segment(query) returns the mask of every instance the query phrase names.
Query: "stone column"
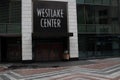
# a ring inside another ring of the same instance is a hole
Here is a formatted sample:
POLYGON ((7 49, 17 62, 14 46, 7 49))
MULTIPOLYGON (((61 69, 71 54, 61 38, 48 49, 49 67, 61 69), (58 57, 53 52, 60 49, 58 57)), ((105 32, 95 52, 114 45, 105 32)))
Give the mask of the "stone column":
POLYGON ((28 61, 32 60, 32 0, 22 0, 22 60, 24 61, 28 61))
POLYGON ((68 13, 69 27, 68 25, 69 29, 69 32, 72 32, 73 33, 73 37, 71 37, 69 38, 70 42, 70 58, 78 58, 79 54, 78 56, 78 37, 77 24, 77 14, 76 9, 77 11, 76 6, 76 0, 68 0, 68 13))

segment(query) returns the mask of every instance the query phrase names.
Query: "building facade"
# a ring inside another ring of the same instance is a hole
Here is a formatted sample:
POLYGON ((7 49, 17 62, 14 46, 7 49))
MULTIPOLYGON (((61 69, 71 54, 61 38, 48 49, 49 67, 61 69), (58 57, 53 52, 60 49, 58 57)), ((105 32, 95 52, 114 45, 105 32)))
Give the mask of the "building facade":
POLYGON ((74 0, 8 0, 6 1, 2 0, 0 6, 1 4, 1 9, 3 13, 1 13, 2 15, 0 16, 4 18, 1 19, 1 26, 0 24, 1 30, 1 38, 0 36, 1 42, 1 61, 48 61, 55 61, 62 60, 62 56, 66 50, 67 51, 68 51, 70 55, 70 58, 78 58, 78 47, 77 26, 76 1, 74 0), (8 20, 8 22, 2 22, 3 21, 5 21, 2 19, 6 19, 4 20, 8 20), (3 15, 5 11, 6 11, 6 15, 3 15), (8 6, 7 9, 4 3, 8 6), (11 7, 14 10, 10 10, 11 7), (13 22, 9 22, 12 20, 14 20, 13 22), (3 30, 5 27, 5 31, 3 30), (4 11, 3 9, 4 7, 4 11))
POLYGON ((1 62, 18 61, 59 61, 63 60, 63 54, 65 54, 65 52, 69 52, 70 59, 84 59, 93 58, 114 57, 119 57, 120 55, 120 26, 119 28, 120 18, 119 14, 120 8, 120 1, 118 0, 1 0, 0 3, 0 60, 1 62))
POLYGON ((93 58, 98 58, 113 57, 120 56, 120 14, 120 0, 77 0, 77 12, 78 30, 78 35, 79 53, 79 57, 80 59, 93 58))
POLYGON ((21 39, 22 37, 21 30, 22 29, 21 26, 21 2, 20 0, 1 0, 0 3, 0 60, 1 62, 16 61, 20 61, 21 59, 22 48, 21 41, 22 43, 21 39))

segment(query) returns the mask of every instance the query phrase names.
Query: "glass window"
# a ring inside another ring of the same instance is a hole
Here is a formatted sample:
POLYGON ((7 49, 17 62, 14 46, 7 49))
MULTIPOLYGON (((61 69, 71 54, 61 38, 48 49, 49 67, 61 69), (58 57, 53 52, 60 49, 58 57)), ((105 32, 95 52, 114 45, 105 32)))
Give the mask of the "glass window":
POLYGON ((81 5, 77 5, 77 14, 78 24, 85 24, 85 15, 84 17, 85 11, 85 6, 81 5))
POLYGON ((86 32, 86 25, 82 24, 78 24, 78 32, 86 32))
POLYGON ((110 0, 103 0, 103 4, 108 5, 110 5, 110 0))
POLYGON ((93 0, 85 0, 85 3, 93 3, 93 0))
POLYGON ((79 44, 79 56, 80 60, 82 58, 87 58, 87 46, 88 48, 87 41, 87 37, 84 35, 78 35, 79 37, 78 36, 79 44))
POLYGON ((91 24, 93 25, 89 24, 87 26, 87 32, 95 32, 95 25, 91 24))
POLYGON ((119 20, 118 22, 118 7, 114 7, 116 6, 112 7, 111 6, 110 12, 111 20, 111 24, 118 24, 119 20))
POLYGON ((78 5, 79 4, 83 4, 84 2, 84 0, 77 0, 78 5))
POLYGON ((117 6, 118 4, 118 0, 111 0, 112 7, 113 6, 117 6))
POLYGON ((95 20, 94 15, 94 6, 89 6, 89 5, 85 7, 85 11, 86 23, 89 24, 94 24, 94 18, 95 20))
POLYGON ((98 24, 108 24, 110 19, 109 18, 109 7, 107 6, 95 6, 95 23, 98 24))
POLYGON ((98 5, 98 4, 102 4, 102 0, 94 0, 94 3, 98 5))
POLYGON ((120 56, 120 39, 118 35, 118 38, 113 38, 112 46, 113 54, 114 52, 113 56, 120 56))
POLYGON ((6 0, 2 1, 4 0, 0 1, 0 23, 8 23, 9 17, 8 18, 9 14, 9 2, 6 0))
POLYGON ((4 0, 0 1, 0 23, 20 23, 21 21, 21 1, 11 1, 5 0, 3 1, 4 0))
POLYGON ((21 2, 19 1, 11 1, 10 4, 10 15, 9 13, 10 17, 9 21, 10 20, 9 22, 12 23, 20 23, 21 21, 21 2))

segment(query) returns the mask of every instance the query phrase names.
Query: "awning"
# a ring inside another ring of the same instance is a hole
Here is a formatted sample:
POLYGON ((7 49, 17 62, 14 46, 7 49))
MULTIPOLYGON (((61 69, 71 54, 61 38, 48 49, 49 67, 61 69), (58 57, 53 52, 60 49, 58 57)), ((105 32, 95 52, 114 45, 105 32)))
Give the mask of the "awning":
POLYGON ((59 38, 72 37, 73 35, 73 33, 66 33, 62 34, 58 33, 51 33, 47 34, 43 33, 45 34, 39 33, 32 33, 32 37, 33 39, 36 38, 59 38))

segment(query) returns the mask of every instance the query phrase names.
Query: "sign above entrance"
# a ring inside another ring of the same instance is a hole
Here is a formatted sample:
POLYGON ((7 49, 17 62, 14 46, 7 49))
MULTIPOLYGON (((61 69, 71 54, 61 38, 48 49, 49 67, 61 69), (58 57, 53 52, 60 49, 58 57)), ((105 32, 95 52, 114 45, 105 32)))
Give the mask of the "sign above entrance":
POLYGON ((47 1, 35 1, 33 5, 34 6, 33 10, 34 8, 33 18, 34 16, 33 25, 34 26, 33 29, 34 33, 41 33, 43 34, 52 33, 56 34, 57 32, 58 34, 63 33, 61 34, 67 33, 67 3, 65 2, 47 1))
POLYGON ((55 10, 51 9, 46 9, 42 8, 44 9, 37 9, 37 16, 41 18, 40 21, 40 26, 43 28, 47 28, 48 27, 52 28, 52 27, 56 28, 60 28, 61 26, 61 20, 58 18, 63 18, 63 9, 55 9, 57 10, 53 9, 55 10))

